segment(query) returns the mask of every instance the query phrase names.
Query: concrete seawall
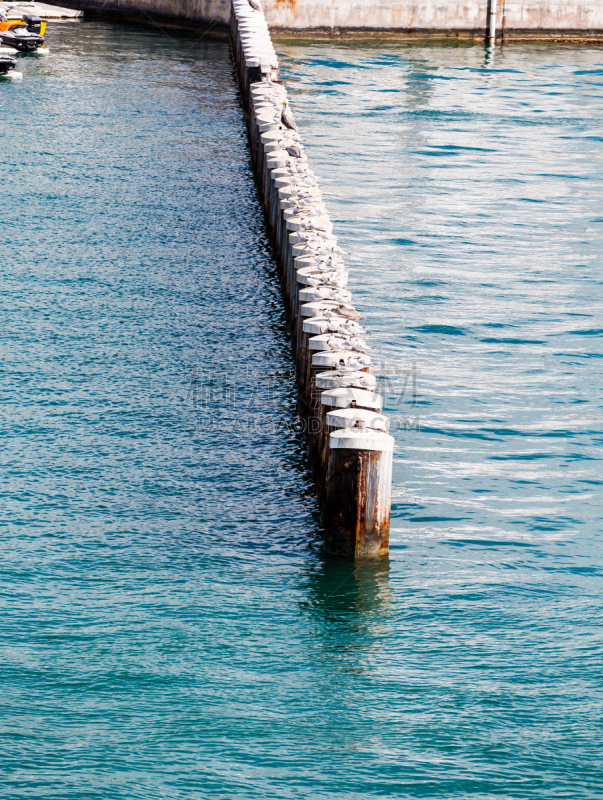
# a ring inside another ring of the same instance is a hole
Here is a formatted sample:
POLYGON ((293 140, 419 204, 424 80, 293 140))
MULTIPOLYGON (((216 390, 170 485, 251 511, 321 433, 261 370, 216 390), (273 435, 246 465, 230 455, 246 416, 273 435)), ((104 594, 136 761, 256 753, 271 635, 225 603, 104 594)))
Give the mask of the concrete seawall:
MULTIPOLYGON (((555 2, 551 0, 492 0, 496 7, 490 5, 490 0, 448 0, 438 3, 427 0, 357 0, 353 2, 317 0, 265 0, 263 7, 267 23, 273 31, 282 31, 294 35, 310 34, 316 37, 339 35, 359 35, 368 36, 386 33, 402 36, 426 36, 464 38, 484 38, 494 10, 495 14, 497 35, 504 29, 508 39, 556 39, 603 40, 603 0, 575 0, 568 2, 555 2)), ((188 27, 207 25, 226 28, 230 18, 230 0, 109 0, 68 0, 64 5, 99 14, 117 14, 139 19, 161 18, 168 23, 188 27)))
MULTIPOLYGON (((324 0, 292 0, 288 2, 265 0, 265 13, 271 27, 298 30, 317 28, 332 30, 396 31, 414 34, 484 35, 488 22, 489 1, 471 2, 455 0, 439 3, 428 0, 365 0, 329 3, 324 0)), ((500 27, 504 15, 507 30, 528 33, 577 33, 588 34, 603 30, 603 2, 551 2, 544 0, 498 0, 496 9, 500 27)))

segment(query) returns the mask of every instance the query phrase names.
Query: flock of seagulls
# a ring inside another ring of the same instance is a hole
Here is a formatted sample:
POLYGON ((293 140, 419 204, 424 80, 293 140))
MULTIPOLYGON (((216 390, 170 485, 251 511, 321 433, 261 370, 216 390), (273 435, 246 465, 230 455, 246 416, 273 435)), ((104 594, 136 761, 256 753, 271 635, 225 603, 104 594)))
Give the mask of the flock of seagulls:
POLYGON ((323 384, 374 391, 376 380, 368 371, 371 363, 365 329, 358 323, 366 318, 353 306, 351 294, 347 288, 346 253, 337 244, 318 180, 309 165, 305 149, 292 111, 285 87, 276 79, 278 64, 259 0, 234 0, 237 30, 237 47, 241 47, 246 68, 259 66, 260 79, 250 85, 251 136, 258 144, 258 158, 264 162, 264 174, 271 176, 263 191, 275 193, 268 205, 277 211, 281 221, 276 224, 279 247, 294 287, 296 280, 304 290, 297 307, 301 328, 306 336, 319 337, 314 345, 306 345, 314 355, 318 346, 331 352, 336 359, 329 361, 337 368, 317 375, 323 384))

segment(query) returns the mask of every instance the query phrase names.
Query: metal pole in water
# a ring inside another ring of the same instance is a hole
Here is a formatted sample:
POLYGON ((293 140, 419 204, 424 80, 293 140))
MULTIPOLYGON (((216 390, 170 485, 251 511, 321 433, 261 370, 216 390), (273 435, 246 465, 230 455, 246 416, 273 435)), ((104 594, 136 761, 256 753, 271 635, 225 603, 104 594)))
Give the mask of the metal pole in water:
POLYGON ((488 9, 488 16, 487 37, 488 43, 492 46, 494 46, 496 41, 496 20, 497 0, 489 0, 488 9))
POLYGON ((501 31, 501 42, 505 43, 504 42, 505 38, 506 20, 506 0, 503 0, 502 7, 501 31))

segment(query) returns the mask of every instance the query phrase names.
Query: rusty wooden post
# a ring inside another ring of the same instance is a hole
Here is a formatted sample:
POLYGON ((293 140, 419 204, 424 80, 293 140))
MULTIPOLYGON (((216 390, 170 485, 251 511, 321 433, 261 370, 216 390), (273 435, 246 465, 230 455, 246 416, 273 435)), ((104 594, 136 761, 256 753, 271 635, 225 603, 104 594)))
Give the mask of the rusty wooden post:
POLYGON ((319 485, 319 497, 324 497, 324 483, 326 440, 327 433, 326 418, 328 413, 334 409, 367 409, 375 415, 380 414, 382 410, 383 400, 382 396, 370 390, 356 388, 352 386, 346 386, 320 392, 320 401, 313 415, 318 421, 310 441, 312 458, 319 485))
POLYGON ((385 433, 364 427, 360 420, 357 427, 337 430, 329 434, 329 453, 326 472, 325 491, 322 514, 326 535, 325 543, 328 551, 353 558, 370 558, 386 555, 388 550, 391 500, 391 480, 394 438, 385 433))

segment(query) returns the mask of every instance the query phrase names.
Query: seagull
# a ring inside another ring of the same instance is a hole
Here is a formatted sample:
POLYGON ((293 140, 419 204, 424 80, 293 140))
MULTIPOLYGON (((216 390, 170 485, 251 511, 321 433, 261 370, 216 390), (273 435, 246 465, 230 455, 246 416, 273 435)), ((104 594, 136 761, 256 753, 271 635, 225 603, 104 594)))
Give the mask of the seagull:
POLYGON ((297 195, 293 196, 290 196, 290 198, 297 206, 302 207, 311 207, 316 205, 314 198, 310 198, 297 195))
POLYGON ((344 293, 335 287, 325 286, 319 285, 313 293, 312 296, 312 300, 316 301, 321 300, 335 300, 341 303, 346 303, 350 298, 346 296, 348 292, 344 293))
POLYGON ((334 300, 343 305, 346 305, 349 301, 352 295, 348 292, 343 292, 334 288, 326 290, 328 291, 328 297, 334 300))
POLYGON ((341 388, 354 387, 373 388, 373 382, 362 373, 358 373, 353 368, 345 369, 341 369, 329 376, 330 379, 335 381, 341 388))
POLYGON ((357 337, 350 337, 347 343, 348 347, 362 353, 366 353, 369 348, 365 341, 357 337))
POLYGON ((275 91, 265 95, 265 99, 275 106, 281 106, 283 98, 280 94, 275 91))
POLYGON ((337 311, 324 310, 322 314, 324 318, 330 320, 328 329, 334 333, 340 333, 346 336, 357 336, 366 331, 356 323, 349 320, 340 321, 342 320, 337 311))
POLYGON ((300 146, 291 145, 286 147, 286 151, 293 157, 298 158, 302 158, 303 152, 300 146))
POLYGON ((309 205, 305 203, 298 203, 293 204, 296 210, 296 213, 305 217, 310 217, 319 216, 321 212, 314 206, 309 205))
POLYGON ((364 320, 365 316, 356 311, 353 307, 346 304, 339 303, 341 304, 336 309, 339 316, 343 317, 349 320, 364 320))
MULTIPOLYGON (((331 351, 342 351, 356 354, 354 358, 359 357, 368 350, 365 343, 358 339, 354 341, 348 337, 344 337, 338 334, 336 334, 327 340, 327 345, 331 351)), ((353 356, 349 356, 350 359, 353 356)))
POLYGON ((305 234, 303 239, 306 241, 307 247, 311 250, 313 254, 320 255, 323 251, 323 247, 329 235, 325 232, 316 232, 305 234))
POLYGON ((260 2, 257 1, 259 0, 248 0, 249 4, 253 10, 260 12, 261 12, 262 8, 260 2))
POLYGON ((321 253, 317 251, 316 256, 317 265, 319 268, 332 269, 344 269, 344 260, 338 257, 328 256, 326 257, 321 253))
POLYGON ((360 356, 358 357, 351 358, 347 361, 350 366, 354 366, 360 369, 370 366, 370 360, 368 357, 360 356))
POLYGON ((312 295, 312 301, 321 300, 336 300, 340 303, 346 303, 350 298, 345 296, 350 292, 343 292, 334 286, 322 286, 318 285, 312 295))
POLYGON ((357 337, 353 337, 337 334, 328 340, 329 348, 347 351, 354 351, 360 353, 367 353, 368 347, 365 342, 357 337), (330 344, 333 340, 333 346, 330 344))
POLYGON ((324 275, 319 279, 314 279, 317 281, 314 285, 318 285, 319 283, 323 283, 334 286, 340 288, 345 289, 346 285, 346 280, 337 273, 333 273, 325 277, 324 275))
POLYGON ((355 322, 351 320, 347 320, 340 324, 340 330, 345 333, 351 334, 352 336, 356 336, 365 333, 365 330, 355 322))
POLYGON ((334 318, 327 318, 327 332, 331 332, 336 333, 340 332, 340 325, 337 318, 333 319, 334 318))
MULTIPOLYGON (((288 109, 288 101, 289 100, 285 99, 282 112, 281 119, 282 123, 289 129, 297 131, 298 129, 294 119, 292 115, 288 109)), ((252 3, 252 0, 248 1, 252 3)))
POLYGON ((314 218, 310 217, 302 219, 299 224, 301 230, 325 230, 324 225, 325 227, 326 222, 324 219, 321 223, 321 217, 320 215, 314 218))

